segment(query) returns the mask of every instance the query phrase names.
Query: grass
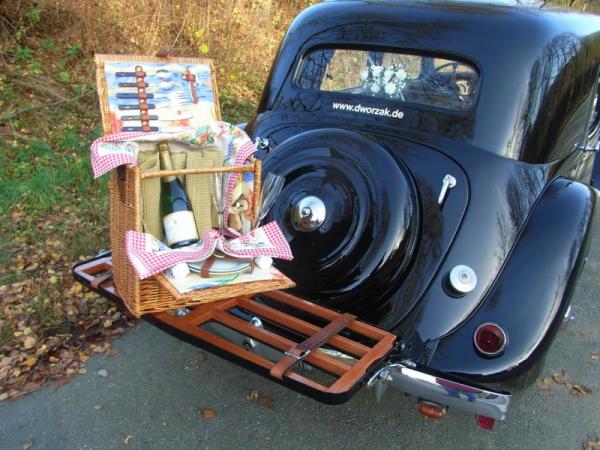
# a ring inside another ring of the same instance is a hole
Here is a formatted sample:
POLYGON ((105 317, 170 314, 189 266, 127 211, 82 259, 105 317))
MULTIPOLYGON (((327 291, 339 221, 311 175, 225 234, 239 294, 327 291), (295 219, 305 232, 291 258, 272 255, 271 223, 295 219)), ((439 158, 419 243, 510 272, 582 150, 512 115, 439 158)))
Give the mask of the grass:
POLYGON ((89 354, 107 350, 111 336, 119 336, 130 322, 110 302, 81 288, 72 278, 71 267, 76 261, 93 256, 99 248, 109 248, 107 176, 93 180, 89 157, 89 145, 101 133, 100 116, 96 96, 93 53, 152 53, 164 46, 178 47, 181 54, 211 57, 215 63, 223 120, 234 123, 245 122, 254 114, 274 51, 289 22, 310 0, 282 1, 260 0, 245 2, 232 0, 206 1, 175 2, 158 0, 80 2, 75 0, 22 1, 0 4, 0 402, 36 389, 49 379, 71 376, 83 367, 89 354), (143 24, 139 19, 139 11, 152 11, 143 24), (251 52, 239 42, 255 42, 251 52), (240 30, 241 35, 231 34, 232 29, 240 30))

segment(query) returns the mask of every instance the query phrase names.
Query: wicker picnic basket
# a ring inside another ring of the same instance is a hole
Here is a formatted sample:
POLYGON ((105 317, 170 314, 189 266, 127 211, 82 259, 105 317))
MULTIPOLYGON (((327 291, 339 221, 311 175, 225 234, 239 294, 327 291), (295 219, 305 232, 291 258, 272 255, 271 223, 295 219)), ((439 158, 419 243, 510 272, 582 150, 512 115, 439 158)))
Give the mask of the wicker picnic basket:
MULTIPOLYGON (((113 279, 118 293, 131 313, 139 317, 144 314, 153 313, 261 292, 291 287, 295 284, 285 276, 280 280, 248 282, 209 288, 181 294, 162 274, 143 280, 139 279, 128 259, 125 246, 125 235, 128 230, 142 232, 143 203, 142 198, 142 183, 144 179, 173 175, 180 176, 198 174, 211 174, 217 172, 254 172, 254 201, 252 211, 256 219, 260 191, 261 167, 259 160, 253 160, 249 166, 192 168, 170 171, 143 172, 139 166, 122 166, 112 171, 109 182, 110 200, 110 232, 113 266, 113 279)), ((220 114, 214 72, 211 61, 197 58, 161 57, 134 55, 96 55, 97 85, 105 134, 115 133, 111 129, 110 112, 108 106, 108 90, 105 79, 104 63, 108 61, 169 63, 201 63, 210 65, 215 102, 214 107, 215 119, 220 120, 220 114)))
POLYGON ((254 159, 251 165, 210 168, 187 169, 142 173, 138 166, 122 166, 112 171, 109 183, 110 199, 110 233, 113 263, 113 276, 115 285, 127 308, 138 317, 144 314, 160 312, 168 310, 273 290, 293 287, 294 283, 286 277, 280 280, 258 281, 215 287, 184 293, 178 292, 162 274, 143 280, 139 279, 128 259, 125 247, 125 235, 128 230, 142 232, 141 184, 144 179, 175 175, 208 174, 219 172, 254 172, 254 192, 253 213, 256 217, 260 195, 261 161, 254 159))

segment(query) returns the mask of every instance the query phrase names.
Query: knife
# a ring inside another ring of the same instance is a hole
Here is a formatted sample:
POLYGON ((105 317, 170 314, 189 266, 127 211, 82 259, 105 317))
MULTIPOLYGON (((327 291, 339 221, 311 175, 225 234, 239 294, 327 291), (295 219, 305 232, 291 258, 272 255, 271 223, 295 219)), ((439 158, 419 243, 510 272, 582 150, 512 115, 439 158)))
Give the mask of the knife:
MULTIPOLYGON (((137 83, 123 82, 122 83, 118 83, 118 87, 127 88, 136 88, 138 87, 137 83)), ((144 83, 144 87, 148 87, 149 86, 148 83, 144 83)))
MULTIPOLYGON (((140 108, 139 104, 127 104, 123 105, 118 105, 118 110, 140 110, 140 108)), ((154 109, 157 107, 153 104, 146 104, 144 109, 154 109)))
MULTIPOLYGON (((137 93, 118 93, 117 92, 116 97, 122 99, 136 99, 140 98, 137 93)), ((145 98, 154 98, 154 94, 148 93, 146 95, 145 93, 145 98)))
MULTIPOLYGON (((120 117, 120 120, 125 121, 129 121, 142 120, 142 116, 140 115, 125 115, 120 117)), ((157 115, 149 115, 148 117, 147 115, 147 120, 159 120, 159 116, 157 115)))
MULTIPOLYGON (((134 77, 138 76, 138 73, 134 72, 116 72, 115 75, 117 77, 134 77)), ((145 72, 144 72, 141 73, 145 78, 146 74, 145 72)))
MULTIPOLYGON (((136 131, 145 131, 143 127, 138 126, 136 127, 123 127, 122 126, 121 131, 125 132, 136 131)), ((159 128, 157 127, 150 127, 149 131, 158 131, 159 128)))

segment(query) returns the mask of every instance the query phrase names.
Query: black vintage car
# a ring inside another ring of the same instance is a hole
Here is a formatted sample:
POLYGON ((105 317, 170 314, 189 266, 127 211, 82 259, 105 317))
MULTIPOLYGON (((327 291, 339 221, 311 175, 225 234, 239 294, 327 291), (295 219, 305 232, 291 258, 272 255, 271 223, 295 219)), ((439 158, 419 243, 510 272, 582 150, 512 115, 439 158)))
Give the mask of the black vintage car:
MULTIPOLYGON (((461 2, 410 2, 332 1, 309 7, 294 21, 280 47, 256 115, 245 129, 258 142, 265 171, 284 176, 286 183, 267 219, 278 221, 290 243, 296 259, 275 265, 296 282, 295 294, 328 309, 352 313, 361 320, 396 336, 393 348, 376 360, 352 387, 334 395, 290 377, 273 377, 276 381, 331 404, 347 400, 364 383, 381 395, 387 386, 417 396, 422 414, 441 417, 448 406, 476 413, 482 426, 490 428, 494 419, 504 420, 511 396, 502 385, 525 386, 532 383, 542 367, 544 356, 569 308, 572 294, 586 257, 598 192, 590 186, 600 130, 599 77, 600 55, 600 19, 591 15, 553 11, 546 5, 531 6, 461 2)), ((154 322, 172 332, 267 376, 271 376, 260 363, 157 318, 154 322)), ((214 328, 214 332, 259 354, 262 347, 247 334, 214 328)), ((260 315, 242 311, 237 315, 255 325, 283 332, 260 315)), ((263 345, 265 355, 274 350, 263 345)), ((302 361, 306 355, 291 355, 302 361)))
MULTIPOLYGON (((481 383, 532 384, 541 368, 546 352, 569 306, 573 290, 585 259, 598 192, 589 186, 598 145, 599 124, 598 83, 600 56, 600 20, 595 16, 551 11, 544 8, 458 2, 352 2, 325 2, 305 10, 292 25, 277 55, 255 119, 248 124, 247 131, 261 142, 266 157, 265 170, 286 176, 286 185, 270 216, 284 226, 296 260, 277 265, 296 282, 299 295, 339 310, 348 311, 397 335, 402 344, 371 382, 386 382, 411 392, 403 380, 405 361, 481 383)), ((444 399, 422 387, 417 396, 444 404, 444 399)))

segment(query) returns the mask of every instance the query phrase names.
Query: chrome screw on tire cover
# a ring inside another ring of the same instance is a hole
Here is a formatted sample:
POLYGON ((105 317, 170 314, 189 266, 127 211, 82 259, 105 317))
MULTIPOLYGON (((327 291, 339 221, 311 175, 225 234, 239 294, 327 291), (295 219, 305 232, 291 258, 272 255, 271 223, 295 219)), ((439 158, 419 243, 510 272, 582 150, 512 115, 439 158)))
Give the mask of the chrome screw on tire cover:
POLYGON ((476 287, 477 283, 477 277, 473 269, 468 266, 464 265, 457 265, 451 270, 449 275, 448 280, 450 287, 458 293, 463 294, 471 292, 476 287))
POLYGON ((293 207, 291 220, 294 227, 297 231, 308 232, 313 231, 319 228, 325 220, 326 214, 326 209, 325 205, 321 199, 315 196, 308 196, 303 198, 293 207))

